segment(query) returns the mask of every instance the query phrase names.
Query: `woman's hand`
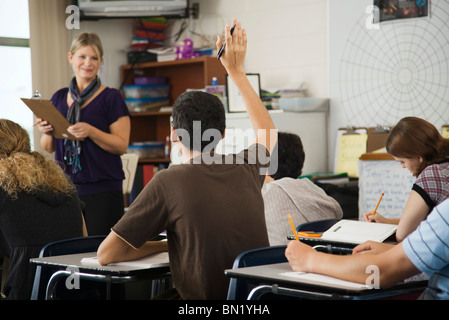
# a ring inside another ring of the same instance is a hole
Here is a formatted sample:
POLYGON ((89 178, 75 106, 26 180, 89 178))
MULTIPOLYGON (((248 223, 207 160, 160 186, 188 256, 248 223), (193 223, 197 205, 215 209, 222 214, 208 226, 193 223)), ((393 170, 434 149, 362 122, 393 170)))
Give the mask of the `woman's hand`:
POLYGON ((84 139, 88 137, 91 133, 93 127, 89 124, 85 122, 78 122, 78 123, 71 125, 67 130, 68 132, 78 139, 84 139))
POLYGON ((43 134, 52 135, 54 130, 52 125, 47 121, 40 118, 38 119, 37 120, 38 124, 37 124, 39 131, 43 134))

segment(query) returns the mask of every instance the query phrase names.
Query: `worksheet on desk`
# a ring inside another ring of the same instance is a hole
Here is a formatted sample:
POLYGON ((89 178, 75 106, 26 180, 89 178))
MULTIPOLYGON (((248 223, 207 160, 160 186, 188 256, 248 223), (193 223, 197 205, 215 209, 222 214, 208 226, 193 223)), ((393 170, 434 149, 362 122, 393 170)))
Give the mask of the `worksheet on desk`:
POLYGON ((368 285, 344 280, 328 276, 319 274, 302 272, 286 272, 284 273, 280 273, 279 275, 293 278, 302 280, 309 283, 317 284, 335 287, 350 289, 368 289, 368 285))

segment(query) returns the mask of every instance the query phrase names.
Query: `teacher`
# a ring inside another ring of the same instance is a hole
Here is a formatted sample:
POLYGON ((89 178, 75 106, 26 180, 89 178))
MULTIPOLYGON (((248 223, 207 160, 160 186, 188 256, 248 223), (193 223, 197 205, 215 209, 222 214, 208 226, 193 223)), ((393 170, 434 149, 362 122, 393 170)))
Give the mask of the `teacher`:
POLYGON ((71 81, 69 87, 60 89, 52 96, 51 101, 72 125, 67 129, 73 136, 81 140, 68 140, 55 138, 53 134, 53 125, 44 119, 39 119, 39 130, 43 133, 41 137, 41 146, 48 152, 55 152, 55 160, 59 162, 75 184, 80 198, 86 205, 84 213, 87 229, 89 235, 104 235, 109 233, 111 227, 120 219, 124 211, 124 201, 122 188, 124 176, 120 155, 125 153, 129 144, 130 130, 130 114, 119 90, 104 86, 101 82, 98 73, 103 60, 103 49, 99 37, 93 33, 82 33, 74 39, 67 59, 71 65, 75 75, 71 81))

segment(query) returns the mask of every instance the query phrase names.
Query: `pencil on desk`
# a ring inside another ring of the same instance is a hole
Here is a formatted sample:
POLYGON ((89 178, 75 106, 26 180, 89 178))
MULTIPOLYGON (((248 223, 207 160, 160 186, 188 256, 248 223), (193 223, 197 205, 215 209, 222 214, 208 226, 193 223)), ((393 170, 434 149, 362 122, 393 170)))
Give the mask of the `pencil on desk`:
POLYGON ((287 214, 291 227, 296 239, 297 240, 299 241, 298 235, 296 231, 296 227, 295 229, 294 224, 291 216, 289 212, 287 212, 287 214))
POLYGON ((373 215, 375 215, 378 207, 384 195, 384 193, 382 193, 380 198, 379 199, 379 200, 372 214, 373 215))

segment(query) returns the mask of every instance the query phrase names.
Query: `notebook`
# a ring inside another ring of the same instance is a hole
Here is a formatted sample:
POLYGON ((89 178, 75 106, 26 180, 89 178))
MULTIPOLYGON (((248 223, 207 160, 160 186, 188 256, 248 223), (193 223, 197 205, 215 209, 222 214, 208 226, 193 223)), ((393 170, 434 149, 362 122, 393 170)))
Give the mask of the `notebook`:
POLYGON ((331 242, 353 244, 357 245, 367 241, 383 242, 395 233, 398 226, 393 224, 375 223, 342 219, 322 234, 320 238, 315 239, 321 242, 331 242))

